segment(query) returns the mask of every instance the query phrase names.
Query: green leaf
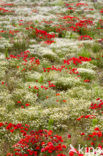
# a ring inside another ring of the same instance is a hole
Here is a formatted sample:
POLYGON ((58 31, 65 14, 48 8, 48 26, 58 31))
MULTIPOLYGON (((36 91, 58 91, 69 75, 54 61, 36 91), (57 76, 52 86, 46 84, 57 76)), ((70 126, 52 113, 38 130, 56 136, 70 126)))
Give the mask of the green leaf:
POLYGON ((7 59, 8 55, 8 48, 6 48, 5 51, 5 56, 7 59))
POLYGON ((48 130, 52 130, 53 129, 53 125, 54 121, 53 119, 49 119, 48 124, 48 130))
POLYGON ((44 82, 43 81, 43 77, 42 75, 38 81, 40 83, 44 82))

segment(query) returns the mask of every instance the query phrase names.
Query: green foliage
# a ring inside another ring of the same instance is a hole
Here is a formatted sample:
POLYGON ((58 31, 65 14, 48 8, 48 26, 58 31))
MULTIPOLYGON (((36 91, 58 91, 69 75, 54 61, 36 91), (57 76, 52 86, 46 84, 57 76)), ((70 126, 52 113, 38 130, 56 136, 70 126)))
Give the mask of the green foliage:
POLYGON ((43 83, 43 77, 42 75, 38 81, 39 83, 43 83))
POLYGON ((98 52, 102 49, 100 45, 96 43, 97 44, 93 44, 92 49, 93 52, 96 53, 100 53, 98 52))
POLYGON ((91 57, 91 53, 87 50, 89 49, 87 49, 84 47, 83 47, 78 54, 78 56, 80 56, 90 58, 91 57))
POLYGON ((90 80, 94 79, 95 76, 89 73, 83 72, 85 73, 80 73, 80 74, 83 79, 84 80, 89 79, 90 80))
POLYGON ((54 120, 53 119, 49 119, 48 124, 48 130, 52 130, 53 128, 54 120))
POLYGON ((24 51, 28 48, 29 44, 30 43, 26 40, 21 41, 17 40, 19 41, 14 42, 12 47, 8 48, 8 50, 9 54, 13 53, 14 54, 20 54, 20 52, 24 51))
POLYGON ((98 119, 92 119, 92 124, 94 128, 98 123, 98 119))
POLYGON ((9 57, 8 56, 8 47, 6 47, 5 50, 5 58, 9 57))
POLYGON ((58 35, 59 38, 65 38, 66 34, 66 31, 61 31, 58 35))
POLYGON ((89 29, 83 28, 79 28, 79 32, 77 32, 81 35, 88 35, 93 38, 94 38, 95 34, 95 30, 93 28, 89 29))
POLYGON ((103 57, 97 57, 97 59, 91 61, 91 63, 100 68, 103 68, 103 57))

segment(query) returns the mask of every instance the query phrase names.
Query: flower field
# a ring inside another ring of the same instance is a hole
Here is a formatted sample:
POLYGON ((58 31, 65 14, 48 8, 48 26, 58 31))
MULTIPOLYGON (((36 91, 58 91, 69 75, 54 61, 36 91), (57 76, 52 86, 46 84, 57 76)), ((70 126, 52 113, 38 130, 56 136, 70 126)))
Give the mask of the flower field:
POLYGON ((99 156, 103 155, 103 0, 23 0, 0 0, 0 156, 99 156))

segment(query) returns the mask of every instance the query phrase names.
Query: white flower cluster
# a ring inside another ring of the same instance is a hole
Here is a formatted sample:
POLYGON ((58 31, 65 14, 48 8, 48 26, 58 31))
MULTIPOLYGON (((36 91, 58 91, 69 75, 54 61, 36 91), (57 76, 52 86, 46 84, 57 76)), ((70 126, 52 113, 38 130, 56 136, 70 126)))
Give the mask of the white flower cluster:
POLYGON ((8 40, 4 38, 3 37, 1 41, 0 39, 0 49, 5 49, 5 47, 12 47, 13 44, 10 43, 9 40, 8 40))
POLYGON ((49 58, 51 56, 53 58, 58 56, 51 50, 52 49, 41 47, 43 48, 39 48, 38 51, 38 53, 37 54, 44 57, 48 56, 49 58))
POLYGON ((63 89, 64 88, 66 87, 68 89, 72 87, 80 84, 81 83, 79 78, 75 79, 73 76, 73 78, 69 77, 69 78, 64 77, 60 77, 56 80, 55 81, 51 81, 56 85, 57 89, 58 87, 63 89))
POLYGON ((82 68, 78 68, 78 72, 81 73, 89 73, 87 74, 95 75, 95 71, 91 69, 82 68))
POLYGON ((85 99, 92 100, 90 99, 94 98, 94 94, 92 88, 88 89, 86 89, 86 88, 82 86, 77 86, 79 87, 75 87, 70 90, 68 90, 69 94, 72 98, 76 98, 81 99, 81 98, 87 100, 85 99), (81 95, 82 95, 82 96, 81 97, 81 95))
POLYGON ((35 93, 29 92, 29 90, 27 89, 22 88, 24 89, 15 89, 12 94, 12 97, 15 102, 20 101, 24 103, 24 104, 28 103, 33 104, 35 104, 37 97, 35 93))
POLYGON ((96 66, 88 62, 81 62, 83 63, 79 65, 79 68, 85 68, 90 70, 91 69, 96 69, 96 66))
POLYGON ((38 72, 35 71, 31 72, 28 71, 26 76, 28 80, 34 80, 32 81, 36 80, 40 79, 40 78, 42 74, 38 72))

